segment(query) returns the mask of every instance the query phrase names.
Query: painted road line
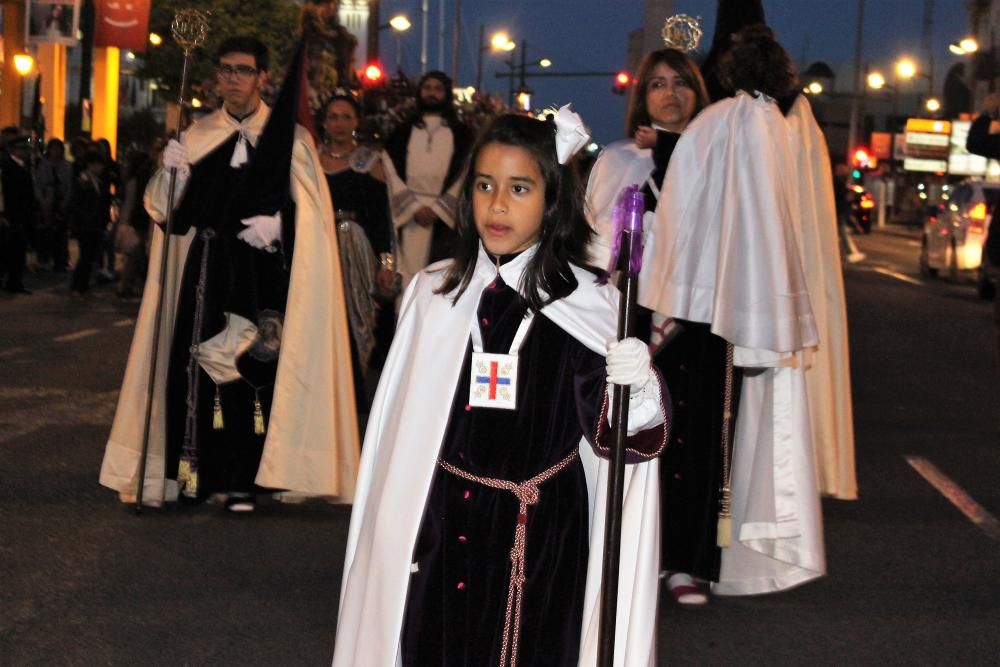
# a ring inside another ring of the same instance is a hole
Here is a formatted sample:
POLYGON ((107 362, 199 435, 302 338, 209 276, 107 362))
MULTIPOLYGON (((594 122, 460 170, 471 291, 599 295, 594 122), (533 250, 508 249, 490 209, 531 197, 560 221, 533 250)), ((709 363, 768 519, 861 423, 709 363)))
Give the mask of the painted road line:
POLYGON ((99 329, 87 329, 56 337, 52 340, 56 342, 70 342, 91 336, 99 333, 99 329))
POLYGON ((901 273, 881 267, 874 267, 873 271, 908 283, 920 286, 924 286, 924 282, 901 273))
POLYGON ((907 245, 911 247, 921 247, 921 242, 913 240, 911 240, 906 242, 906 246, 907 245))
POLYGON ((991 538, 996 541, 1000 541, 1000 521, 986 509, 980 505, 957 484, 943 473, 926 458, 915 456, 905 456, 906 461, 927 481, 978 527, 991 538))
POLYGON ((130 326, 135 323, 133 319, 129 318, 129 319, 120 320, 113 323, 112 322, 112 326, 117 328, 130 326))
POLYGON ((0 358, 7 358, 16 356, 23 353, 27 351, 26 348, 20 347, 14 347, 0 352, 0 358))

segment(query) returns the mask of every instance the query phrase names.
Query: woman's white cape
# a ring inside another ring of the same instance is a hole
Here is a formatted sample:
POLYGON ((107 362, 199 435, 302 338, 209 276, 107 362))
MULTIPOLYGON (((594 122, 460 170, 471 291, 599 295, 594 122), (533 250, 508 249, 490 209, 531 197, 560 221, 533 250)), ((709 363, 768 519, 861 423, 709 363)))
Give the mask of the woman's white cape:
MULTIPOLYGON (((353 495, 359 448, 347 328, 332 204, 312 138, 303 128, 297 126, 291 173, 292 194, 296 204, 296 236, 281 351, 263 455, 256 480, 260 486, 333 497, 349 503, 353 495)), ((119 492, 123 500, 130 500, 136 493, 142 446, 142 433, 152 355, 155 312, 160 288, 159 265, 164 246, 162 229, 155 225, 151 245, 149 270, 118 404, 101 471, 100 483, 119 492)), ((171 235, 160 331, 147 465, 144 483, 144 502, 156 504, 177 498, 177 482, 165 478, 165 398, 167 374, 179 288, 187 252, 194 235, 193 230, 184 236, 171 235)), ((183 137, 191 160, 195 163, 238 130, 255 143, 269 114, 265 105, 241 125, 221 110, 194 124, 183 137)), ((162 169, 147 188, 146 206, 155 221, 165 219, 167 179, 162 169)))
POLYGON ((745 369, 735 435, 732 479, 733 499, 733 546, 723 550, 720 580, 712 589, 718 594, 754 594, 781 590, 821 576, 826 568, 804 370, 804 350, 817 346, 818 339, 799 250, 799 212, 794 195, 796 160, 792 149, 788 125, 774 101, 741 93, 706 108, 684 131, 672 155, 646 249, 639 298, 641 304, 666 316, 710 324, 712 331, 734 345, 735 364, 745 369))
MULTIPOLYGON (((497 271, 482 251, 471 284, 457 303, 432 292, 442 279, 444 262, 421 271, 409 286, 402 303, 399 325, 374 402, 365 439, 346 554, 334 661, 335 667, 390 667, 400 663, 399 645, 413 549, 426 501, 482 290, 495 278, 497 271)), ((659 554, 658 460, 627 466, 615 665, 654 666, 659 554)), ((596 286, 593 275, 574 267, 579 286, 571 295, 544 308, 543 314, 590 349, 603 355, 616 334, 617 292, 609 286, 596 286)), ((579 448, 588 483, 590 507, 590 553, 581 632, 581 665, 596 664, 606 491, 609 467, 583 439, 579 448)), ((517 286, 531 250, 499 268, 505 283, 517 286)))
POLYGON ((820 342, 806 370, 806 377, 820 492, 839 499, 854 500, 858 494, 855 468, 854 439, 846 306, 829 154, 826 142, 805 96, 799 95, 787 118, 793 132, 792 141, 797 159, 797 187, 793 191, 799 196, 802 227, 802 254, 809 294, 820 342))

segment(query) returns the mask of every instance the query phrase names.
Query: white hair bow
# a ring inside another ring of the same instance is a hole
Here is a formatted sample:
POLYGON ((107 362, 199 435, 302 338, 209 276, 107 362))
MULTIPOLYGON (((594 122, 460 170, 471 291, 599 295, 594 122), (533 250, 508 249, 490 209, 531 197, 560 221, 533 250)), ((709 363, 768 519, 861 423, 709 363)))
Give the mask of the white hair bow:
POLYGON ((582 148, 589 142, 590 135, 580 116, 570 109, 570 104, 567 104, 558 109, 553 118, 556 126, 555 138, 558 162, 564 165, 582 148))

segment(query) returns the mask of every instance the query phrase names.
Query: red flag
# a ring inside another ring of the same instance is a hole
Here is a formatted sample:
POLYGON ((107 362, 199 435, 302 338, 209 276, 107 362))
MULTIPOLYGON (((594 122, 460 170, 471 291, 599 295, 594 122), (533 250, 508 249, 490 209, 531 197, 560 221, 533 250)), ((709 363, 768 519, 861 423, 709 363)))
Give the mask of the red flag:
POLYGON ((111 46, 138 52, 145 51, 147 43, 150 8, 151 0, 95 0, 95 21, 94 46, 111 46))

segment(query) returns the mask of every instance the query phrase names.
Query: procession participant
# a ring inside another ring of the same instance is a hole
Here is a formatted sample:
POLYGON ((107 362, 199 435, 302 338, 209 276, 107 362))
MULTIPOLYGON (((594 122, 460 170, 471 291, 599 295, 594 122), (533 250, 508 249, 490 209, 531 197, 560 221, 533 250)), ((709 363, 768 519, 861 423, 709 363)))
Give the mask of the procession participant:
MULTIPOLYGON (((720 485, 726 350, 725 341, 711 333, 705 324, 670 320, 645 310, 640 320, 645 330, 640 336, 650 341, 656 364, 671 389, 673 416, 671 441, 661 460, 661 567, 669 593, 681 605, 703 605, 708 598, 695 580, 717 581, 720 555, 715 539, 720 485), (669 344, 664 346, 663 333, 669 329, 675 332, 669 344)), ((652 223, 670 156, 684 128, 709 102, 698 68, 681 50, 668 48, 650 52, 639 66, 626 123, 629 139, 612 143, 603 150, 592 171, 587 190, 588 217, 597 234, 590 248, 598 266, 607 266, 614 240, 614 211, 617 194, 630 183, 642 186, 647 198, 647 226, 652 223)), ((649 265, 672 261, 670 257, 646 257, 649 265)))
POLYGON ((268 70, 267 48, 254 38, 234 37, 224 40, 217 53, 216 71, 224 107, 189 127, 181 142, 172 141, 165 150, 164 167, 153 177, 146 191, 146 208, 156 223, 167 218, 169 169, 177 168, 180 193, 171 237, 158 351, 152 350, 163 233, 155 230, 147 282, 115 420, 102 466, 101 481, 128 502, 136 489, 142 448, 143 412, 152 358, 158 359, 144 499, 153 504, 183 496, 200 499, 217 492, 225 493, 231 511, 252 511, 258 488, 284 489, 351 500, 358 449, 346 321, 331 204, 312 137, 296 121, 301 62, 297 56, 272 112, 259 98, 268 70))
MULTIPOLYGON (((796 198, 800 215, 798 237, 808 289, 820 343, 806 361, 809 413, 821 494, 851 501, 857 498, 857 489, 846 306, 838 240, 838 225, 833 197, 830 161, 825 140, 805 96, 794 86, 776 100, 793 133, 796 184, 790 191, 796 198)), ((764 12, 759 0, 718 0, 716 35, 706 64, 723 62, 743 29, 753 26, 766 30, 764 12)), ((719 85, 720 94, 731 95, 734 91, 722 81, 719 85)), ((761 62, 760 67, 781 68, 781 63, 761 62)), ((847 255, 848 261, 856 261, 862 253, 852 252, 847 255)), ((748 57, 762 57, 749 52, 748 57)))
POLYGON ((380 294, 394 298, 395 274, 390 260, 383 264, 379 260, 391 257, 391 237, 393 233, 388 206, 388 196, 380 153, 358 144, 355 138, 361 115, 360 104, 348 90, 337 90, 324 106, 322 124, 324 140, 319 154, 334 205, 351 337, 351 354, 358 407, 366 405, 363 389, 371 357, 376 346, 379 326, 392 328, 395 313, 392 307, 380 308, 377 298, 380 294))
POLYGON ((733 36, 747 26, 765 24, 766 20, 762 0, 717 0, 716 20, 711 47, 701 65, 701 70, 709 97, 711 103, 732 96, 735 92, 725 80, 720 71, 720 60, 731 48, 733 36))
POLYGON ((26 263, 27 251, 34 233, 38 211, 33 182, 30 141, 17 127, 4 127, 0 140, 0 242, 0 281, 7 293, 30 295, 31 291, 26 288, 22 280, 26 263))
POLYGON ((397 266, 404 288, 417 273, 431 262, 451 257, 455 240, 456 204, 465 164, 473 137, 471 130, 457 119, 453 102, 452 80, 441 71, 431 71, 422 76, 417 87, 416 112, 413 118, 396 128, 386 142, 387 169, 392 217, 397 236, 397 266))
POLYGON ((608 465, 606 447, 608 382, 631 385, 629 459, 626 474, 616 664, 654 664, 658 548, 657 456, 668 439, 663 390, 643 342, 631 338, 615 344, 618 292, 582 268, 591 231, 582 213, 583 198, 567 159, 590 139, 577 116, 564 107, 552 121, 516 115, 500 116, 476 144, 458 207, 459 244, 455 260, 429 266, 414 278, 403 299, 399 324, 369 423, 348 542, 334 660, 336 667, 447 664, 591 665, 596 659, 608 465))
POLYGON ((743 369, 731 465, 725 463, 718 540, 724 545, 731 526, 731 544, 722 551, 719 582, 712 587, 717 594, 752 594, 782 590, 825 574, 822 525, 807 400, 803 350, 817 346, 818 338, 799 249, 800 212, 795 194, 797 165, 791 133, 774 99, 787 95, 795 79, 788 55, 769 34, 745 28, 723 62, 723 73, 736 95, 708 107, 689 125, 675 147, 647 247, 648 256, 672 258, 653 265, 648 279, 640 282, 640 303, 666 316, 709 324, 711 331, 731 345, 732 365, 743 369))

